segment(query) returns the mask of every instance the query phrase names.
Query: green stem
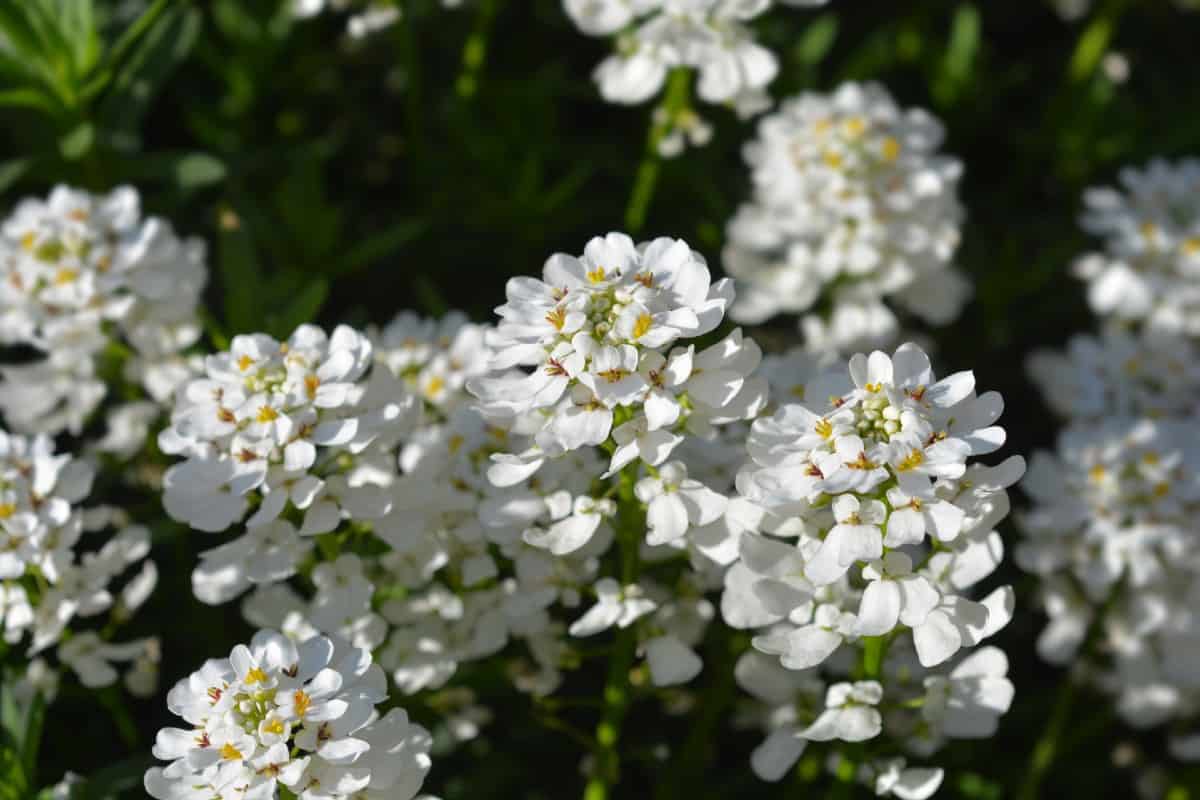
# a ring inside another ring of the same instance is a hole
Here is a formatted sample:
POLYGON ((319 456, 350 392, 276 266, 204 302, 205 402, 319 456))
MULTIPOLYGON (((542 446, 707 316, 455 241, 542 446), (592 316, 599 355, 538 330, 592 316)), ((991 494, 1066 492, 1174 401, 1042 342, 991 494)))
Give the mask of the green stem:
POLYGON ((1070 717, 1076 694, 1076 685, 1068 673, 1059 692, 1048 723, 1035 745, 1025 772, 1025 779, 1017 796, 1018 800, 1037 800, 1042 780, 1057 756, 1060 746, 1060 739, 1070 717))
POLYGON ((659 143, 670 131, 679 112, 688 107, 691 72, 685 68, 676 68, 670 74, 663 104, 665 111, 663 119, 656 123, 652 122, 647 138, 646 149, 638 168, 633 188, 625 215, 626 231, 631 234, 639 232, 645 224, 647 214, 654 194, 661 165, 661 158, 658 152, 659 143))
POLYGON ((464 45, 460 72, 455 84, 458 95, 464 99, 470 99, 478 91, 479 77, 486 60, 489 39, 499 0, 480 0, 479 7, 474 28, 464 45))
POLYGON ((864 638, 864 647, 862 663, 862 672, 864 679, 875 680, 881 676, 882 665, 889 641, 887 637, 881 636, 874 636, 864 638))
MULTIPOLYGON (((594 771, 585 788, 583 796, 584 800, 607 800, 610 796, 610 789, 618 783, 620 768, 620 738, 624 721, 631 701, 630 670, 633 664, 637 642, 636 625, 631 625, 618 631, 603 694, 604 707, 601 719, 596 728, 596 742, 594 771)), ((644 515, 634 493, 638 472, 638 463, 634 462, 621 470, 618 489, 617 540, 620 563, 620 577, 624 587, 636 582, 639 568, 638 553, 645 526, 644 515)))

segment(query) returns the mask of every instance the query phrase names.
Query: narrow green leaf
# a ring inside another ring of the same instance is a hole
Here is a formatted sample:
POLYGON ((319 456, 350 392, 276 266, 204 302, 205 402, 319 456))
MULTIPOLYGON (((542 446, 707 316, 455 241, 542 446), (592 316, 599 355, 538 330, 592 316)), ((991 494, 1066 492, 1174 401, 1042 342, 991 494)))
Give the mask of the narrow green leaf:
POLYGON ((53 100, 40 90, 32 87, 26 87, 17 89, 0 90, 0 107, 25 108, 41 111, 52 116, 56 113, 57 109, 53 100))
POLYGON ((59 140, 59 150, 63 157, 70 161, 79 160, 90 152, 95 140, 95 127, 89 122, 84 122, 70 131, 59 140))
POLYGON ((143 36, 135 42, 129 56, 115 66, 112 80, 99 106, 98 116, 105 130, 118 134, 133 134, 138 130, 144 116, 168 77, 187 56, 197 39, 202 25, 200 13, 180 2, 156 18, 143 36))
POLYGON ((285 303, 281 309, 269 317, 268 331, 279 338, 289 335, 295 328, 304 323, 314 321, 328 296, 329 284, 327 278, 319 277, 307 282, 300 291, 291 295, 291 299, 285 303))
POLYGON ((32 785, 37 785, 37 765, 45 719, 45 701, 40 692, 35 692, 26 714, 24 738, 22 750, 23 771, 28 783, 32 785))
POLYGON ((33 163, 32 158, 19 158, 0 163, 0 193, 7 191, 14 183, 22 178, 29 170, 33 163))
POLYGON ((72 800, 110 800, 142 785, 144 772, 156 763, 149 756, 137 756, 100 770, 87 777, 82 785, 72 792, 72 800))
POLYGON ((221 213, 220 232, 218 239, 218 264, 224 296, 225 328, 235 333, 256 330, 262 314, 259 304, 261 280, 258 258, 250 235, 235 212, 227 209, 221 213))
POLYGON ((329 273, 336 276, 349 274, 368 266, 390 255, 418 237, 428 229, 429 225, 428 221, 423 219, 414 219, 400 222, 386 230, 368 237, 357 244, 338 262, 332 265, 329 273))
POLYGON ((837 16, 827 13, 816 18, 810 23, 797 43, 794 50, 797 61, 805 66, 812 67, 822 62, 831 49, 836 40, 839 26, 837 16))

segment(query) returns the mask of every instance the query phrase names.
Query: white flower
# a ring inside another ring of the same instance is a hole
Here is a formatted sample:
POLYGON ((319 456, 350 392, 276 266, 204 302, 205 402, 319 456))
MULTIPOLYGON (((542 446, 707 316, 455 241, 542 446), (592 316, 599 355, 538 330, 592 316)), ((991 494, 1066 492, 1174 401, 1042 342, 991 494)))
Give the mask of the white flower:
POLYGON ((593 585, 598 601, 586 613, 572 624, 568 631, 572 636, 583 637, 594 635, 612 627, 625 628, 655 609, 657 604, 645 596, 639 586, 631 585, 623 587, 611 578, 602 578, 593 585))
POLYGON ((644 643, 644 647, 652 681, 655 686, 661 687, 687 683, 701 672, 702 662, 695 652, 672 634, 653 638, 644 643))
POLYGON ((856 633, 865 636, 878 636, 888 634, 900 623, 914 629, 923 624, 929 614, 938 604, 940 596, 936 588, 923 576, 912 574, 912 560, 906 553, 892 551, 863 568, 863 578, 869 582, 864 591, 858 614, 856 633))
POLYGON ((883 697, 883 688, 877 681, 859 681, 852 683, 837 683, 828 688, 825 703, 826 708, 800 735, 812 741, 828 741, 834 739, 849 742, 859 742, 871 739, 879 735, 882 729, 882 717, 876 707, 883 697))
POLYGON ((1075 263, 1076 275, 1088 282, 1088 302, 1097 314, 1191 336, 1200 335, 1200 293, 1195 286, 1195 278, 1200 272, 1200 204, 1196 200, 1196 187, 1200 182, 1200 160, 1185 159, 1173 164, 1157 158, 1141 170, 1126 166, 1118 175, 1120 188, 1105 187, 1088 189, 1084 197, 1086 209, 1080 221, 1084 230, 1103 239, 1104 252, 1085 255, 1075 263))
POLYGON ((962 164, 936 152, 944 136, 939 122, 922 110, 901 111, 881 85, 850 83, 830 95, 803 93, 760 123, 759 138, 745 149, 754 182, 754 195, 729 224, 723 260, 727 272, 741 281, 744 288, 731 313, 739 322, 758 323, 780 313, 806 314, 822 296, 833 302, 830 319, 805 318, 805 330, 810 346, 840 350, 888 344, 899 329, 893 311, 880 301, 885 300, 933 325, 943 325, 955 319, 970 292, 964 278, 950 266, 957 247, 963 212, 956 195, 962 164))
POLYGON ((682 462, 674 461, 663 465, 656 476, 649 476, 640 480, 635 489, 637 498, 647 505, 647 543, 651 545, 662 545, 673 541, 687 533, 689 527, 697 527, 710 524, 718 519, 725 511, 727 499, 706 487, 701 482, 687 478, 687 468, 682 462))
POLYGON ((1004 652, 994 647, 984 647, 962 660, 947 677, 933 676, 925 679, 925 696, 921 715, 936 733, 950 738, 986 738, 993 735, 998 725, 998 718, 1009 710, 1014 694, 1014 687, 1007 677, 1008 662, 1004 652))
POLYGON ((123 186, 102 197, 59 185, 45 199, 25 199, 0 226, 0 342, 31 345, 46 354, 46 360, 33 365, 7 368, 0 389, 0 404, 10 425, 26 431, 56 433, 66 430, 76 434, 104 397, 107 387, 94 379, 95 360, 106 346, 124 339, 135 351, 125 370, 157 400, 165 399, 188 371, 178 366, 180 352, 199 340, 198 302, 207 279, 204 244, 198 240, 180 240, 162 218, 142 218, 137 191, 123 186), (71 388, 61 382, 70 375, 80 380, 71 388))
POLYGON ((167 767, 150 769, 145 776, 145 790, 154 798, 215 797, 223 791, 244 792, 246 797, 273 797, 280 784, 304 799, 388 796, 408 800, 416 795, 429 768, 430 735, 410 722, 399 708, 380 718, 374 707, 386 698, 384 675, 368 651, 336 644, 323 636, 296 643, 275 631, 258 631, 249 647, 237 645, 228 659, 209 661, 201 670, 177 684, 168 696, 168 706, 192 726, 191 730, 168 728, 159 731, 153 751, 155 757, 171 762, 167 767))

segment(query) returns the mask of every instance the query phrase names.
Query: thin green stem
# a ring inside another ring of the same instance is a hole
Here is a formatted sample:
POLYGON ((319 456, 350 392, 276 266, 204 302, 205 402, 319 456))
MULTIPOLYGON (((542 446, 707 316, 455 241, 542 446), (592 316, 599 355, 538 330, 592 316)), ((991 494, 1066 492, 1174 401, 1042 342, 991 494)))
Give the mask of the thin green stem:
POLYGON ((688 107, 689 101, 691 72, 685 68, 676 68, 670 74, 662 108, 666 111, 657 122, 652 121, 647 138, 646 148, 636 174, 635 181, 625 215, 626 231, 632 234, 639 232, 643 227, 656 187, 661 165, 661 157, 658 149, 661 141, 671 130, 679 113, 688 107))
POLYGON ((465 100, 473 97, 478 89, 480 75, 485 64, 490 35, 499 0, 480 0, 474 28, 464 44, 460 72, 455 84, 457 94, 465 100))
POLYGON ((1035 745, 1025 772, 1025 779, 1017 796, 1018 800, 1036 800, 1039 796, 1041 782, 1058 754, 1060 747, 1060 740, 1071 714, 1076 694, 1076 686, 1069 674, 1065 677, 1063 686, 1059 691, 1048 723, 1035 745))
MULTIPOLYGON (((629 678, 637 644, 636 625, 630 625, 617 633, 603 695, 604 706, 601 719, 596 728, 593 774, 586 785, 583 800, 608 800, 612 787, 618 783, 620 770, 620 740, 623 724, 631 702, 632 689, 629 678)), ((634 493, 639 464, 635 462, 622 469, 618 491, 617 536, 621 581, 624 586, 632 585, 637 579, 639 568, 639 548, 645 526, 644 515, 634 493)))

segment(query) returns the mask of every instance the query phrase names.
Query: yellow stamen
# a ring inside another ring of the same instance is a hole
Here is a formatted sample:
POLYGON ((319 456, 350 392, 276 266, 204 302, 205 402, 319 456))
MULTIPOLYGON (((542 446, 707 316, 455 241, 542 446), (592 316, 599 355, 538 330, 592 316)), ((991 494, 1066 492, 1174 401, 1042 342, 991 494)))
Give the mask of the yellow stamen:
POLYGON ((562 307, 557 307, 546 314, 545 319, 557 330, 562 330, 565 324, 566 312, 562 307))
POLYGON ((251 366, 254 364, 254 359, 248 355, 241 355, 236 362, 239 369, 244 372, 251 366))
POLYGON ((653 320, 649 314, 641 314, 636 321, 633 330, 633 338, 638 339, 647 333, 651 328, 653 320))
POLYGON ((79 276, 79 271, 69 268, 61 268, 56 273, 54 277, 54 285, 65 285, 74 282, 79 276))
POLYGON ((264 732, 276 735, 282 735, 284 731, 284 724, 282 720, 278 718, 275 718, 265 723, 263 727, 264 732))
POLYGON ((913 450, 896 465, 897 471, 910 471, 921 465, 925 460, 924 452, 920 450, 913 450))
POLYGON ((595 269, 587 272, 587 278, 593 283, 599 283, 605 280, 606 276, 605 269, 601 266, 597 266, 595 269))
POLYGON ((814 428, 815 432, 823 439, 828 439, 832 434, 833 428, 832 423, 825 419, 820 419, 815 423, 814 428))
POLYGON ((302 718, 309 708, 311 704, 311 698, 303 690, 296 690, 293 697, 296 715, 302 718))
POLYGON ((881 147, 881 153, 884 160, 888 162, 893 162, 899 157, 901 150, 901 145, 894 137, 887 137, 882 140, 881 147))
POLYGON ((654 274, 648 271, 644 271, 635 275, 635 280, 646 288, 652 288, 654 283, 654 274))
POLYGON ((465 441, 464 436, 456 434, 449 439, 447 444, 449 452, 453 454, 457 453, 465 441))
POLYGON ((865 390, 871 393, 878 393, 882 388, 880 383, 867 383, 864 387, 865 390))
POLYGON ((433 376, 428 382, 425 388, 425 393, 427 397, 434 397, 445 387, 445 380, 440 376, 433 376))
POLYGON ((1153 490, 1154 496, 1158 498, 1165 497, 1170 491, 1170 485, 1165 482, 1156 485, 1153 490))
POLYGON ((866 129, 867 125, 866 121, 860 116, 855 116, 847 119, 844 124, 844 129, 847 136, 854 138, 861 136, 866 129))
POLYGON ((629 375, 629 371, 621 368, 612 368, 598 373, 599 376, 610 383, 615 383, 621 380, 625 377, 629 375))
POLYGON ((220 753, 222 758, 230 761, 241 760, 244 755, 228 742, 221 747, 220 753))
POLYGON ((1153 222, 1147 221, 1141 224, 1139 229, 1144 238, 1151 238, 1157 233, 1157 227, 1153 222))
POLYGON ((21 237, 20 242, 23 249, 27 251, 32 251, 37 239, 36 233, 31 231, 26 233, 21 237))
POLYGON ((823 160, 827 166, 834 169, 838 169, 842 166, 843 160, 841 155, 833 151, 826 151, 823 155, 823 160))
POLYGON ((313 374, 310 374, 305 376, 304 380, 306 393, 310 400, 315 398, 316 394, 321 382, 317 376, 313 374))
POLYGON ((260 667, 255 667, 249 670, 245 679, 245 683, 249 684, 260 683, 268 681, 268 676, 260 667))
POLYGON ((1182 244, 1182 248, 1185 254, 1190 255, 1200 254, 1200 237, 1192 237, 1185 240, 1182 244))
POLYGON ((1098 482, 1104 479, 1107 474, 1106 468, 1102 465, 1095 465, 1090 468, 1088 473, 1089 479, 1094 482, 1098 482))
POLYGON ((264 405, 257 411, 256 420, 260 423, 268 423, 275 420, 279 417, 279 413, 274 409, 269 406, 264 405))

